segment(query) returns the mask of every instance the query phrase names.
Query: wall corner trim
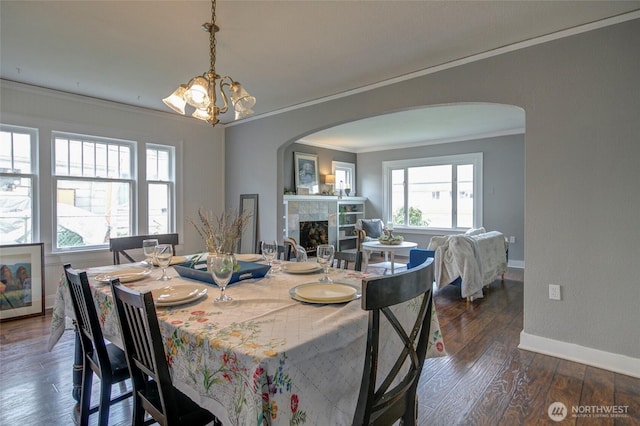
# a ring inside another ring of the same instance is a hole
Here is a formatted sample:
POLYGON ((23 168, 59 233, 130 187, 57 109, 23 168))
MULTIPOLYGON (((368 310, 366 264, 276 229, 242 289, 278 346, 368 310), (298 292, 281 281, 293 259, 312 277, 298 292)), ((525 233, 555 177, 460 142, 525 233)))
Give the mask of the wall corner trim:
POLYGON ((633 377, 640 378, 640 359, 603 351, 571 343, 551 339, 530 334, 522 331, 520 335, 520 344, 517 348, 547 355, 604 369, 633 377))

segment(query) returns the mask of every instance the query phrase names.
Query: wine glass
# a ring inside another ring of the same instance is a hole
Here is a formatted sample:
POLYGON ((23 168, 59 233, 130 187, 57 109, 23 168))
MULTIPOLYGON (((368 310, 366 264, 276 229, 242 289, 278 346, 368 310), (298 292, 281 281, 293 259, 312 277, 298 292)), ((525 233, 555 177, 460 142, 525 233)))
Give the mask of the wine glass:
POLYGON ((142 241, 142 246, 145 257, 145 262, 150 270, 153 265, 153 260, 155 253, 155 248, 159 243, 158 239, 146 239, 142 241))
POLYGON ((317 258, 317 262, 322 265, 324 274, 324 276, 318 281, 328 283, 333 282, 331 278, 328 277, 328 269, 333 260, 335 249, 333 245, 327 244, 322 244, 317 246, 317 250, 316 254, 317 258))
POLYGON ((214 254, 210 254, 207 259, 207 266, 215 282, 221 288, 221 295, 213 301, 218 302, 228 302, 232 300, 232 298, 226 295, 225 292, 226 287, 231 279, 234 271, 234 255, 227 253, 221 253, 219 252, 214 254))
MULTIPOLYGON (((278 246, 277 241, 273 240, 265 241, 267 240, 261 242, 261 250, 264 257, 267 261, 269 266, 271 267, 274 260, 277 254, 278 250, 278 246)), ((268 275, 273 275, 274 271, 270 268, 268 275)))
POLYGON ((166 269, 169 265, 173 256, 173 248, 171 244, 160 244, 155 246, 155 253, 154 251, 155 258, 158 264, 162 269, 162 276, 157 280, 166 281, 172 279, 166 273, 166 269))

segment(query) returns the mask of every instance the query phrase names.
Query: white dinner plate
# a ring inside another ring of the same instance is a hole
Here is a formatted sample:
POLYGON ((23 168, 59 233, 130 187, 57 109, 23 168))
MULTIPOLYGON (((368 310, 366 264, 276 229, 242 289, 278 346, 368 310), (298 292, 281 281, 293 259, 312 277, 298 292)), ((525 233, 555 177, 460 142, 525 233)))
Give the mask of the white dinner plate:
POLYGON ((292 262, 283 264, 282 269, 286 272, 294 274, 304 274, 316 272, 322 270, 322 266, 320 264, 313 262, 292 262))
POLYGON ((289 292, 291 297, 296 300, 311 303, 325 304, 336 303, 342 303, 357 299, 361 297, 361 292, 357 287, 349 284, 339 283, 328 283, 315 282, 298 285, 292 288, 289 292))
POLYGON ((133 282, 144 278, 148 276, 151 272, 150 270, 145 270, 135 268, 137 269, 119 269, 99 274, 94 276, 94 279, 102 283, 110 283, 114 279, 118 278, 121 283, 133 282))
POLYGON ((179 284, 181 285, 168 286, 152 291, 156 305, 161 306, 171 306, 189 303, 198 299, 206 294, 208 290, 206 286, 199 284, 179 284))
POLYGON ((255 262, 263 260, 263 256, 259 254, 235 254, 236 259, 240 261, 251 262, 255 262))

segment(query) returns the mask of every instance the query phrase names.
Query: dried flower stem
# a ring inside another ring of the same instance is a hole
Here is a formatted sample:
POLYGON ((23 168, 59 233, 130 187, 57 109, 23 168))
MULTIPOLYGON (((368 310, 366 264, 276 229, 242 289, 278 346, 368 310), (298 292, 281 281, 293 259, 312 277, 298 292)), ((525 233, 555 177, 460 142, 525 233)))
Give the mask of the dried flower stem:
POLYGON ((217 216, 210 211, 206 211, 201 207, 198 211, 200 225, 192 220, 190 221, 204 241, 208 252, 220 252, 231 253, 235 251, 237 242, 240 238, 252 215, 244 212, 240 213, 236 210, 235 212, 227 211, 217 216))

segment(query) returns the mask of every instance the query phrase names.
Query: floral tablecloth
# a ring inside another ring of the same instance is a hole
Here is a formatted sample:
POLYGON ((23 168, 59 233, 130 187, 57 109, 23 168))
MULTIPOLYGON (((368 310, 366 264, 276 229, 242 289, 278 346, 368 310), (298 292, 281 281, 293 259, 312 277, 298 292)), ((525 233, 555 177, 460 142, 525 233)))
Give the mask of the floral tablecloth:
MULTIPOLYGON (((361 309, 359 300, 339 304, 321 305, 301 303, 290 298, 289 290, 298 284, 317 281, 319 274, 297 275, 280 272, 267 278, 245 280, 229 286, 226 293, 235 299, 228 305, 220 305, 213 302, 220 289, 211 285, 206 296, 189 304, 157 308, 162 333, 165 338, 165 348, 174 384, 195 401, 212 412, 226 425, 351 425, 362 375, 367 327, 367 313, 361 309)), ((120 346, 119 327, 109 285, 100 284, 91 278, 94 297, 105 337, 120 346)), ((57 292, 49 348, 53 347, 65 329, 65 320, 73 314, 67 283, 63 278, 57 292)), ((444 356, 445 351, 435 308, 432 317, 430 342, 427 357, 444 356)), ((362 278, 372 275, 353 271, 331 270, 330 275, 334 281, 360 286, 362 278)), ((149 278, 127 284, 140 291, 155 290, 168 284, 154 279, 161 274, 155 269, 149 278)), ((173 279, 167 283, 171 285, 200 282, 181 278, 170 268, 173 279)), ((87 270, 89 276, 117 268, 110 266, 87 270)), ((408 311, 412 306, 398 305, 397 309, 408 311)))

